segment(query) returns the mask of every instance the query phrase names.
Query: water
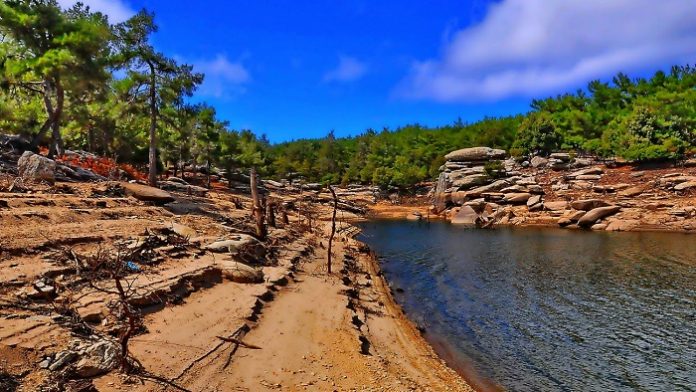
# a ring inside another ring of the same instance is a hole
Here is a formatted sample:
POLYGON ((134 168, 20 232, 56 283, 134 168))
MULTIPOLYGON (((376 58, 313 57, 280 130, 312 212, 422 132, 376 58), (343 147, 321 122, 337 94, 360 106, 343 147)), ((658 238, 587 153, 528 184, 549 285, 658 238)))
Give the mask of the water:
POLYGON ((361 239, 376 251, 397 299, 411 319, 426 329, 426 337, 458 368, 472 367, 475 373, 503 389, 517 391, 696 391, 696 236, 672 233, 614 233, 540 229, 511 229, 481 230, 460 228, 444 222, 375 221, 364 224, 361 239))

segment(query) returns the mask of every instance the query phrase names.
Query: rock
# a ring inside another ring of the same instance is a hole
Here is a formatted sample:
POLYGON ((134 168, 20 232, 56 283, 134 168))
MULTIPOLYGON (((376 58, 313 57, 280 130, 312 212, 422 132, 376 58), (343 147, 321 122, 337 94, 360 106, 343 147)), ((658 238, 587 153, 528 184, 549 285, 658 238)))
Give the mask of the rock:
POLYGON ((285 185, 282 183, 276 181, 270 180, 263 180, 263 184, 267 186, 269 186, 277 188, 283 188, 285 185))
POLYGON ((479 216, 472 207, 468 206, 464 206, 451 218, 451 223, 461 225, 476 226, 480 219, 479 216))
POLYGON ((634 197, 639 195, 643 193, 644 189, 642 186, 634 186, 636 187, 631 187, 624 190, 618 193, 620 195, 618 196, 629 197, 634 197))
POLYGON ((260 283, 264 281, 264 276, 263 271, 259 268, 255 268, 243 263, 229 260, 224 260, 219 263, 219 268, 221 269, 223 277, 232 281, 239 283, 260 283))
POLYGON ((45 181, 51 184, 55 184, 55 177, 56 165, 55 161, 38 154, 36 154, 30 151, 25 151, 17 161, 19 175, 23 178, 38 181, 45 181))
POLYGON ((168 183, 169 182, 172 182, 177 183, 183 185, 188 185, 190 184, 183 179, 178 177, 172 176, 171 176, 167 178, 168 183))
POLYGON ((85 349, 85 355, 75 364, 75 374, 84 378, 93 377, 107 373, 119 365, 120 350, 117 344, 107 340, 103 340, 90 346, 85 349))
POLYGON ((570 221, 574 223, 576 222, 586 214, 586 211, 577 211, 570 215, 569 217, 570 221))
POLYGON ((558 211, 565 210, 569 204, 565 201, 552 201, 550 202, 544 202, 544 209, 551 211, 558 211))
POLYGON ((50 299, 55 298, 57 294, 54 286, 47 284, 43 279, 39 279, 33 282, 33 287, 27 294, 30 298, 35 299, 50 299))
POLYGON ((563 162, 569 162, 571 159, 570 154, 566 153, 551 153, 549 157, 553 159, 559 160, 563 162))
POLYGON ((541 203, 541 196, 539 195, 536 195, 529 197, 526 203, 528 207, 531 207, 541 203))
POLYGON ((481 195, 485 193, 489 193, 498 191, 510 185, 509 181, 502 179, 494 182, 490 184, 475 188, 470 190, 466 192, 468 197, 476 197, 481 195))
POLYGON ((175 200, 173 196, 165 191, 160 189, 145 185, 134 183, 121 182, 120 184, 124 189, 126 194, 131 196, 139 200, 144 201, 153 202, 157 204, 166 204, 175 200))
POLYGON ((548 163, 548 159, 539 156, 535 156, 531 159, 530 163, 533 168, 541 168, 546 167, 548 163))
POLYGON ((57 371, 61 369, 67 365, 75 360, 79 355, 75 352, 70 350, 66 350, 61 352, 57 354, 55 360, 49 365, 48 369, 52 371, 57 371))
POLYGON ((517 185, 512 185, 514 186, 506 187, 499 191, 502 193, 525 193, 527 192, 527 188, 523 186, 517 185))
POLYGON ((265 255, 266 251, 262 244, 255 238, 247 234, 235 234, 233 238, 213 242, 203 247, 203 249, 218 253, 228 253, 249 255, 256 258, 261 258, 265 255))
POLYGON ((571 202, 570 206, 574 209, 578 210, 587 211, 600 207, 604 207, 610 204, 600 199, 586 199, 584 200, 578 200, 571 202))
POLYGON ((595 208, 587 212, 583 217, 578 220, 578 225, 585 228, 589 227, 593 225, 599 220, 617 213, 622 209, 618 206, 607 206, 595 208))
POLYGON ((506 154, 505 150, 494 149, 487 147, 474 147, 457 150, 450 153, 444 156, 447 161, 478 161, 502 159, 506 154))
POLYGON ((445 190, 447 189, 447 174, 443 172, 439 176, 435 189, 434 194, 434 211, 437 215, 446 209, 448 200, 445 194, 445 190))
POLYGON ((407 213, 406 219, 409 220, 413 220, 417 221, 422 219, 423 218, 421 213, 416 211, 408 214, 407 213))
POLYGON ((682 182, 676 185, 672 188, 676 191, 681 191, 689 189, 696 188, 696 181, 689 181, 685 182, 682 182))
POLYGON ((543 194, 545 193, 543 187, 537 184, 532 184, 527 187, 529 192, 535 194, 543 194))
POLYGON ((573 177, 577 178, 578 176, 589 175, 600 175, 604 172, 603 168, 596 166, 597 167, 592 167, 576 171, 572 173, 568 174, 568 177, 573 177))
POLYGON ((606 229, 607 225, 606 223, 597 223, 599 224, 595 224, 590 227, 591 230, 599 231, 604 230, 606 229))
POLYGON ((475 174, 458 179, 452 180, 452 186, 461 190, 465 190, 481 185, 483 185, 489 182, 489 177, 484 174, 475 174))
POLYGON ((461 205, 465 203, 468 198, 467 196, 467 192, 462 191, 458 191, 456 192, 452 192, 450 195, 450 200, 453 204, 457 205, 461 205))
POLYGON ((576 180, 587 181, 596 181, 600 179, 601 179, 601 175, 595 175, 590 174, 586 175, 580 175, 575 177, 576 180))
POLYGON ((610 222, 605 229, 607 231, 631 231, 641 223, 637 220, 615 220, 610 222))
POLYGON ((183 237, 191 239, 191 238, 195 238, 197 235, 196 231, 191 228, 187 226, 176 223, 172 223, 172 224, 171 228, 173 232, 183 237))
POLYGON ((527 202, 527 201, 531 196, 531 194, 527 193, 509 193, 504 195, 504 201, 511 204, 523 204, 527 202))
POLYGON ((166 181, 162 181, 158 184, 160 188, 168 191, 173 191, 185 193, 197 196, 204 196, 210 191, 206 188, 192 185, 182 184, 178 182, 166 181))
POLYGON ((682 164, 684 167, 696 167, 696 158, 692 158, 692 159, 685 160, 682 164))
POLYGON ((557 224, 561 227, 565 227, 570 225, 574 223, 567 217, 561 217, 557 222, 557 224))

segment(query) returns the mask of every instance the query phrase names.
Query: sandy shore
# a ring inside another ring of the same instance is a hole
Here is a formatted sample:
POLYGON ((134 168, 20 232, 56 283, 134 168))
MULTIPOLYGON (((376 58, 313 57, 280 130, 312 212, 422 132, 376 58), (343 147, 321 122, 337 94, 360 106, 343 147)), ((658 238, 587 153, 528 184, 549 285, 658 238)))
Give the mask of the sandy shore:
MULTIPOLYGON (((334 265, 331 275, 326 270, 329 205, 317 205, 313 232, 300 231, 301 217, 291 213, 289 223, 270 230, 266 246, 272 250, 263 269, 264 283, 238 283, 221 277, 228 256, 201 251, 194 242, 179 250, 165 244, 153 250, 158 264, 135 278, 132 283, 143 315, 142 330, 132 338, 129 350, 147 372, 129 376, 115 370, 91 380, 99 391, 125 390, 146 391, 177 390, 206 391, 308 390, 325 391, 471 391, 466 382, 439 358, 393 300, 371 252, 351 237, 355 228, 342 222, 334 244, 334 265)), ((166 232, 176 223, 204 242, 249 230, 248 197, 213 191, 206 198, 175 193, 176 202, 163 208, 113 193, 108 184, 57 184, 58 191, 37 188, 29 193, 4 193, 1 214, 3 252, 0 261, 1 299, 0 316, 0 370, 20 383, 19 391, 31 391, 50 386, 66 389, 85 381, 70 375, 68 384, 61 382, 75 370, 75 362, 53 371, 43 367, 46 358, 56 358, 74 346, 76 337, 45 301, 23 297, 38 279, 55 280, 60 299, 70 297, 72 307, 97 330, 108 330, 111 321, 105 306, 109 297, 79 285, 74 268, 64 263, 62 256, 67 250, 83 256, 109 248, 110 244, 166 232)), ((356 217, 346 213, 340 213, 344 221, 356 217)))

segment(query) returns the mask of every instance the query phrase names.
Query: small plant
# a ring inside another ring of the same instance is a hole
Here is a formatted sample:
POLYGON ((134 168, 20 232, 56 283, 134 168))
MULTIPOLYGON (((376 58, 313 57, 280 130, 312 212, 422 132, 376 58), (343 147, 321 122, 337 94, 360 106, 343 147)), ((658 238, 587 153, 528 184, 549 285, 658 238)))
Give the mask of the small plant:
POLYGON ((498 178, 504 177, 505 173, 505 169, 503 163, 500 161, 490 161, 485 163, 484 168, 485 174, 491 178, 497 179, 498 178))

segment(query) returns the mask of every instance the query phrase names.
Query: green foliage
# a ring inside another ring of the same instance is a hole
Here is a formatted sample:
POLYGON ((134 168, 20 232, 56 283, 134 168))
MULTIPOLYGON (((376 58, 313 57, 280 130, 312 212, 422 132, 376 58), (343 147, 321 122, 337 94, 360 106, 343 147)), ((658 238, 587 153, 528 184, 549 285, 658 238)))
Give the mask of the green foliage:
MULTIPOLYGON (((179 64, 154 48, 150 38, 157 29, 153 14, 143 10, 122 24, 110 25, 105 15, 92 12, 80 3, 63 11, 55 0, 4 0, 0 5, 0 132, 29 135, 36 143, 47 141, 41 136, 51 129, 51 150, 59 150, 64 138, 68 148, 83 149, 115 157, 119 160, 139 164, 148 163, 148 148, 156 149, 156 163, 179 169, 192 164, 217 166, 229 173, 254 167, 264 176, 333 184, 368 183, 385 187, 404 187, 435 178, 447 152, 465 147, 484 146, 506 149, 515 157, 531 154, 546 154, 558 150, 620 157, 637 161, 681 158, 696 153, 696 69, 689 66, 675 66, 668 72, 658 71, 650 78, 632 79, 620 73, 609 82, 592 80, 584 90, 532 101, 530 113, 500 118, 486 118, 470 124, 458 120, 448 125, 431 127, 415 124, 378 131, 369 129, 357 136, 338 138, 333 131, 321 139, 302 139, 273 145, 249 130, 231 130, 228 123, 218 120, 215 109, 205 104, 192 104, 189 99, 204 78, 189 65, 179 64)), ((495 176, 503 169, 494 163, 485 167, 487 175, 495 176)))

